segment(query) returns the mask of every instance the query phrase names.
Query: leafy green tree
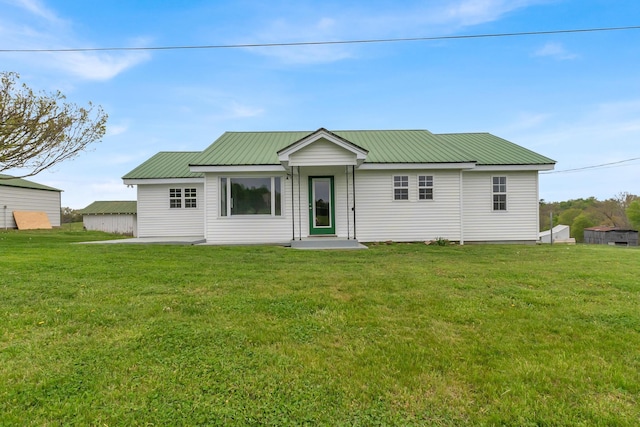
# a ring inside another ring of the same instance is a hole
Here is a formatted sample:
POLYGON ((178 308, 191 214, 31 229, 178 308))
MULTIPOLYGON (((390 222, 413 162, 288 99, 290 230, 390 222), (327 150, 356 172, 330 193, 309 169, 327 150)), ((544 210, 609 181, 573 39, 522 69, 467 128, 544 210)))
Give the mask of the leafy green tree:
POLYGON ((584 229, 594 226, 595 224, 592 219, 582 213, 575 218, 571 227, 571 235, 576 241, 580 243, 584 242, 584 229))
POLYGON ((99 106, 95 107, 91 104, 86 108, 65 102, 65 96, 58 91, 50 94, 36 93, 24 84, 18 85, 19 74, 11 72, 1 72, 0 77, 0 172, 11 169, 27 170, 21 177, 32 176, 65 160, 75 157, 90 144, 101 139, 106 131, 107 114, 99 106))
POLYGON ((626 210, 626 214, 629 221, 630 225, 636 229, 640 229, 640 198, 630 203, 626 210))
POLYGON ((581 209, 574 208, 570 208, 561 213, 558 217, 558 222, 559 224, 563 224, 571 226, 576 217, 577 217, 582 213, 581 209))

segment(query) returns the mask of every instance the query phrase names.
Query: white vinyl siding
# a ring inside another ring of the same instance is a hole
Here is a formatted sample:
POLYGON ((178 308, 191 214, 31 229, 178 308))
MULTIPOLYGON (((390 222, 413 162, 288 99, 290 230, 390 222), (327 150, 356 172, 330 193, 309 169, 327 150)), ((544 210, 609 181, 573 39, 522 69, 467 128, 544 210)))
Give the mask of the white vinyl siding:
POLYGON ((90 230, 101 231, 109 233, 137 236, 137 226, 136 215, 130 214, 98 214, 96 215, 83 215, 83 224, 85 229, 90 230))
POLYGON ((61 223, 60 219, 61 199, 60 192, 56 191, 42 190, 0 185, 0 228, 4 229, 17 227, 13 216, 13 211, 45 212, 53 228, 54 227, 59 227, 61 223))
POLYGON ((203 201, 204 188, 203 184, 191 184, 186 185, 168 184, 156 184, 138 185, 137 205, 138 237, 145 237, 204 236, 204 216, 203 201), (196 208, 184 209, 171 208, 169 200, 170 189, 196 188, 196 208))
POLYGON ((357 213, 356 236, 359 241, 425 241, 435 239, 439 237, 454 240, 460 240, 459 171, 369 171, 356 171, 356 209, 357 213), (428 203, 418 200, 418 178, 421 175, 433 176, 438 186, 438 198, 428 203), (395 193, 393 176, 408 176, 408 201, 399 203, 387 195, 395 193))
POLYGON ((321 139, 301 149, 290 155, 289 162, 289 166, 319 166, 342 165, 354 165, 356 162, 356 155, 353 153, 327 140, 321 139))
POLYGON ((502 173, 498 176, 506 176, 508 206, 506 211, 493 211, 493 177, 498 175, 487 172, 471 172, 463 172, 464 224, 464 240, 468 242, 477 241, 536 241, 538 237, 538 171, 502 173))

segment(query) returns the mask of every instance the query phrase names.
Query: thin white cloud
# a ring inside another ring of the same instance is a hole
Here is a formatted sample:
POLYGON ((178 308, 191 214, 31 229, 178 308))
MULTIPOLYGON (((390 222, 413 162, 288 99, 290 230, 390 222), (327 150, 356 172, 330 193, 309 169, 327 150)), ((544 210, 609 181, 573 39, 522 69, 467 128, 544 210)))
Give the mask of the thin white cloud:
MULTIPOLYGON (((343 40, 432 36, 454 33, 468 27, 499 20, 507 14, 520 9, 549 2, 553 0, 443 0, 424 3, 420 2, 371 13, 371 8, 359 9, 343 5, 338 9, 319 18, 305 9, 301 12, 291 9, 292 17, 287 20, 279 18, 270 22, 250 40, 254 43, 272 43, 318 41, 334 41, 343 40)), ((330 63, 356 57, 358 45, 318 45, 257 48, 251 50, 261 55, 274 57, 287 64, 307 64, 330 63)))
POLYGON ((110 124, 107 128, 106 136, 114 136, 119 135, 125 133, 128 129, 128 125, 114 125, 110 124))
MULTIPOLYGON (((79 47, 85 47, 91 43, 82 39, 74 33, 72 23, 61 18, 52 10, 47 7, 39 0, 3 0, 8 4, 15 7, 10 13, 0 17, 0 36, 4 44, 16 49, 61 49, 79 47)), ((94 52, 65 52, 63 53, 44 53, 25 56, 20 54, 11 55, 13 58, 45 68, 59 70, 67 74, 90 80, 106 80, 111 79, 123 72, 150 59, 151 55, 147 52, 132 52, 116 53, 94 52)), ((143 46, 149 41, 142 39, 136 39, 129 43, 138 46, 143 46)))
POLYGON ((76 52, 68 52, 51 54, 53 67, 60 69, 64 71, 89 80, 109 80, 126 70, 150 59, 152 55, 143 51, 138 51, 134 52, 128 52, 121 54, 94 53, 76 52))
POLYGON ((534 52, 534 56, 546 57, 550 57, 559 60, 570 60, 578 58, 578 55, 570 52, 566 50, 564 46, 560 43, 554 42, 549 42, 534 52))
POLYGON ((245 118, 258 116, 264 113, 264 109, 260 108, 252 107, 245 105, 240 104, 236 102, 232 102, 229 108, 229 112, 233 118, 245 118))
POLYGON ((534 0, 462 0, 464 1, 446 2, 435 9, 437 20, 441 23, 447 23, 462 27, 476 25, 497 20, 506 14, 519 9, 542 3, 545 1, 534 0))
POLYGON ((7 0, 8 3, 26 10, 32 14, 45 19, 50 22, 61 22, 61 19, 51 10, 45 6, 40 1, 36 0, 7 0))

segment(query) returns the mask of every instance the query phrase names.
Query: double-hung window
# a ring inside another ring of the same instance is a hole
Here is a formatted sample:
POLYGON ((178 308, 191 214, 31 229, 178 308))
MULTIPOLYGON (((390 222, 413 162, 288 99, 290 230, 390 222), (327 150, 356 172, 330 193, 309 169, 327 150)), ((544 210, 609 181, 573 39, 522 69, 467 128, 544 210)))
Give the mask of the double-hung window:
POLYGON ((418 200, 433 200, 434 196, 433 195, 433 175, 418 175, 418 200))
POLYGON ((196 188, 169 188, 169 206, 171 209, 190 208, 197 208, 197 192, 196 188))
POLYGON ((405 175, 400 176, 393 176, 394 182, 394 200, 409 200, 409 177, 405 175))
POLYGON ((274 177, 252 177, 248 178, 240 177, 220 177, 220 216, 261 215, 282 216, 282 178, 278 176, 274 177))
POLYGON ((507 176, 493 176, 492 179, 493 208, 493 211, 507 211, 507 176))

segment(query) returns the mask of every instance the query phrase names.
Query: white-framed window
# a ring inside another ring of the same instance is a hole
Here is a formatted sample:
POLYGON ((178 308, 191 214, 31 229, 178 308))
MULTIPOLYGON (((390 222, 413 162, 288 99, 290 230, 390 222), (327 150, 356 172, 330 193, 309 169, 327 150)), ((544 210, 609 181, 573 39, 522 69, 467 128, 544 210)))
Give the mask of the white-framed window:
POLYGON ((409 177, 406 175, 397 175, 393 177, 394 195, 394 200, 409 200, 409 177))
POLYGON ((493 211, 507 211, 507 176, 493 176, 492 181, 493 211))
POLYGON ((182 206, 182 189, 180 188, 172 188, 170 189, 169 190, 169 207, 173 209, 174 208, 181 208, 182 206))
POLYGON ((433 191, 434 184, 433 175, 418 175, 418 200, 433 200, 434 196, 433 191))
POLYGON ((197 192, 196 188, 169 188, 169 207, 173 209, 186 208, 197 208, 197 192))
POLYGON ((273 176, 269 177, 220 177, 220 216, 263 215, 282 216, 282 194, 283 190, 282 177, 278 176, 273 176))

